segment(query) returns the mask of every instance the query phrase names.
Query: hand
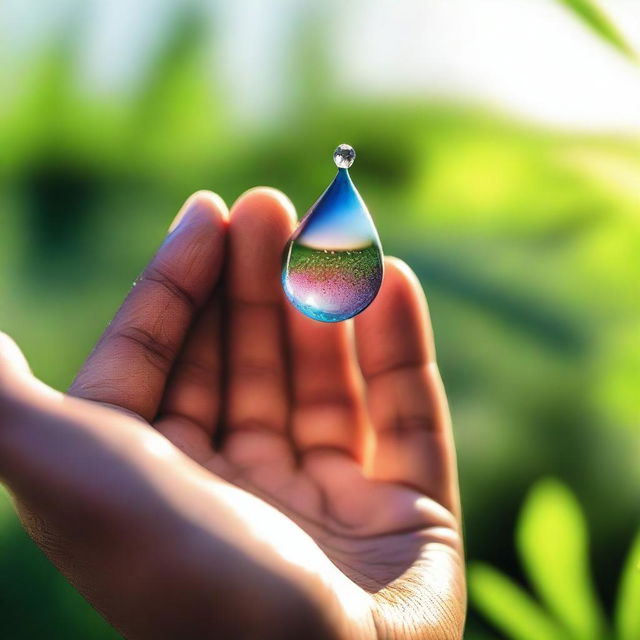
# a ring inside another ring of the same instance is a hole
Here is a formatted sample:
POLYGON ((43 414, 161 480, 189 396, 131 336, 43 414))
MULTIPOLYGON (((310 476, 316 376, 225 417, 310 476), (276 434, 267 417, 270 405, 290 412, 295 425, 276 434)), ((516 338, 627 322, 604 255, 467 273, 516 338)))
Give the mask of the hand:
POLYGON ((65 396, 33 378, 17 347, 5 335, 0 342, 0 477, 14 495, 25 527, 43 550, 85 597, 129 639, 271 638, 453 639, 462 637, 465 595, 455 460, 446 400, 437 370, 426 306, 418 281, 403 262, 387 259, 383 286, 375 302, 353 322, 325 325, 305 318, 284 302, 279 280, 280 255, 296 217, 286 197, 270 189, 255 189, 242 196, 229 214, 214 194, 198 193, 185 204, 173 229, 123 304, 65 396))

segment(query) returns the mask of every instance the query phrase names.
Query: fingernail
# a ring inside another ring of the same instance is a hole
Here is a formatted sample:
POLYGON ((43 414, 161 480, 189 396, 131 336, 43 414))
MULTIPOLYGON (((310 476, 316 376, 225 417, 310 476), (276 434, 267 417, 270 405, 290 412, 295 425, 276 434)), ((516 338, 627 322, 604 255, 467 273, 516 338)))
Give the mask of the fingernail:
POLYGON ((209 217, 212 221, 216 221, 220 218, 224 221, 228 221, 229 213, 226 204, 220 196, 210 191, 204 190, 200 190, 191 195, 184 204, 172 222, 168 230, 169 235, 178 228, 186 225, 191 219, 197 215, 201 215, 206 218, 209 217))
POLYGON ((168 233, 171 233, 179 227, 181 223, 185 222, 194 214, 198 207, 197 202, 194 202, 191 197, 182 207, 177 214, 171 224, 168 230, 168 233))

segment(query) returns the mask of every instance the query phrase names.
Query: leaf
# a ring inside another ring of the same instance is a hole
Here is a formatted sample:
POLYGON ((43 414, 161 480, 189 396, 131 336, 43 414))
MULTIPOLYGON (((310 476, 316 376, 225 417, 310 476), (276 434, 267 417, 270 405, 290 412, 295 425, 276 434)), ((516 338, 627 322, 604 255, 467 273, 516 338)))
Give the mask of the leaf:
POLYGON ((640 533, 639 531, 632 545, 625 563, 622 573, 616 606, 615 621, 618 640, 638 640, 640 636, 640 533))
POLYGON ((558 0, 561 2, 576 14, 583 22, 602 38, 632 60, 637 62, 638 59, 636 53, 618 29, 611 21, 596 0, 558 0))
POLYGON ((567 633, 520 587, 503 574, 489 565, 474 563, 469 570, 469 587, 471 599, 477 610, 487 617, 498 629, 514 640, 564 640, 568 638, 567 633))
POLYGON ((593 587, 589 568, 587 526, 581 509, 574 495, 562 484, 555 480, 549 479, 540 482, 532 489, 522 510, 517 529, 517 546, 529 578, 540 598, 577 640, 601 640, 605 626, 604 617, 593 587))

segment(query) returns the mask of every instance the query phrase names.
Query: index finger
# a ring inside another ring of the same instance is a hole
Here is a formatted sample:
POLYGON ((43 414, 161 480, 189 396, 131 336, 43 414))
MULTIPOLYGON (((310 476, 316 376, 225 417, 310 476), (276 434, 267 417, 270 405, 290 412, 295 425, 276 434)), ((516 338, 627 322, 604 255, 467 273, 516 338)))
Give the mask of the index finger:
POLYGON ((226 207, 220 197, 210 192, 198 192, 189 198, 177 216, 166 239, 129 294, 72 384, 70 394, 87 399, 117 405, 151 421, 157 412, 168 375, 186 336, 194 317, 206 300, 218 280, 223 261, 225 229, 228 215, 226 207))

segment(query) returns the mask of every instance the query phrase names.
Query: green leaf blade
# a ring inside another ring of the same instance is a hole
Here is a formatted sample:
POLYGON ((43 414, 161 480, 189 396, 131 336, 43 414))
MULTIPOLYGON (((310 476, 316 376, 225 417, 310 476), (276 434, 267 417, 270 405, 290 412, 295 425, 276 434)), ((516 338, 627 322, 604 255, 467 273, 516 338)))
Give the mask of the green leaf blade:
POLYGON ((638 61, 637 55, 625 38, 599 5, 596 0, 558 0, 576 14, 588 27, 604 40, 624 55, 636 62, 638 61))
POLYGON ((567 634, 524 590, 499 571, 488 565, 475 563, 469 568, 469 588, 471 600, 476 608, 501 631, 513 640, 567 640, 567 634))
POLYGON ((640 636, 640 531, 633 542, 625 563, 622 573, 616 606, 615 623, 618 640, 637 640, 640 636))
POLYGON ((522 510, 517 529, 517 547, 531 583, 539 597, 576 640, 600 640, 606 636, 604 615, 593 586, 589 564, 587 526, 581 509, 574 495, 562 484, 549 478, 538 483, 531 491, 522 510))

